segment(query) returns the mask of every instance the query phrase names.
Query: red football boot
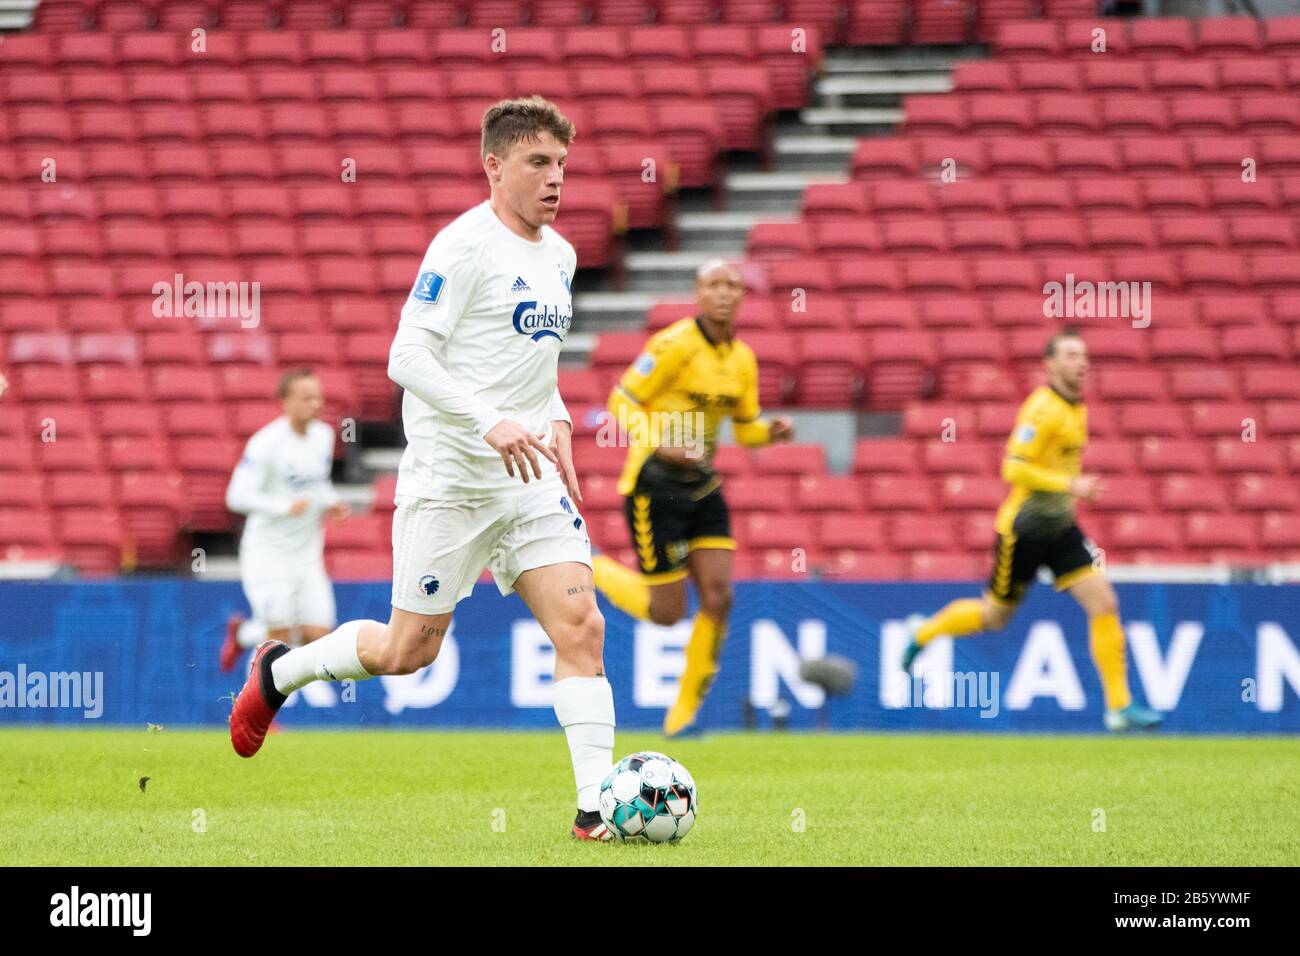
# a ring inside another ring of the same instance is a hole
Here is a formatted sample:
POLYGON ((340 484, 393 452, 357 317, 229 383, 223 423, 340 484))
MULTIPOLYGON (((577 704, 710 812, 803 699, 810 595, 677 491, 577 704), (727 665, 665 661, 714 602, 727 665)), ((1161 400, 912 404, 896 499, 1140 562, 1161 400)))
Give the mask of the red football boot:
POLYGON ((236 752, 242 757, 250 757, 258 752, 277 712, 287 698, 275 688, 270 665, 276 659, 289 651, 289 647, 281 641, 267 641, 258 646, 254 654, 248 678, 236 700, 230 716, 231 741, 236 752))
POLYGON ((245 619, 240 615, 234 614, 229 617, 226 627, 225 639, 221 648, 219 665, 222 673, 228 673, 233 670, 243 650, 239 645, 237 639, 239 628, 245 619))
POLYGON ((573 825, 571 833, 574 838, 583 841, 612 841, 614 836, 605 825, 598 811, 583 812, 579 811, 573 825))

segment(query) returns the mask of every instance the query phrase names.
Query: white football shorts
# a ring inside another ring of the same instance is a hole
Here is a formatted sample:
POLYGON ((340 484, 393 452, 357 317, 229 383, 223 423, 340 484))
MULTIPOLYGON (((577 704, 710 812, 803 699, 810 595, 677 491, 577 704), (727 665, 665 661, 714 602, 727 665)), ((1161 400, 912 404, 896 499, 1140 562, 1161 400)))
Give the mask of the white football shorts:
POLYGON ((242 585, 254 619, 263 622, 269 631, 301 626, 314 626, 332 630, 336 625, 336 605, 332 587, 322 560, 294 560, 286 556, 278 561, 240 559, 242 585))
POLYGON ((440 501, 404 495, 397 498, 392 530, 394 558, 392 606, 423 615, 450 613, 461 599, 469 596, 484 566, 489 569, 502 596, 513 592, 516 579, 526 570, 572 561, 592 566, 591 547, 586 525, 558 475, 552 475, 502 495, 468 501, 440 501))

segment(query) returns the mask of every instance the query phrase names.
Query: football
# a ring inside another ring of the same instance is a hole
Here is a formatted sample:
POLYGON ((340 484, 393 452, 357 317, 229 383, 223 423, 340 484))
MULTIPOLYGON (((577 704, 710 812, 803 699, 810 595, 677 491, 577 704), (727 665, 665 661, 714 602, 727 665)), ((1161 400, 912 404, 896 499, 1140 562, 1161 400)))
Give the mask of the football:
POLYGON ((599 805, 602 820, 619 841, 630 842, 672 843, 682 840, 692 828, 698 811, 698 800, 694 779, 683 765, 667 755, 656 752, 638 752, 623 758, 602 781, 599 805))

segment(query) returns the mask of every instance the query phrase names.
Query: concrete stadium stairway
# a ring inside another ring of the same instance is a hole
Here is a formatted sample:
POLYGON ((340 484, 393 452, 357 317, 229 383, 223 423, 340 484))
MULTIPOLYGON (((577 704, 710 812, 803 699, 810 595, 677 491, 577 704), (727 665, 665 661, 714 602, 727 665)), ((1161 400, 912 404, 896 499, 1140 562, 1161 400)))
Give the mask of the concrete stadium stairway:
POLYGON ((720 209, 709 195, 679 196, 677 218, 678 248, 667 252, 660 243, 630 250, 625 257, 626 279, 624 290, 579 292, 575 297, 575 334, 570 334, 562 361, 582 366, 600 330, 639 330, 650 306, 658 299, 689 294, 698 265, 713 256, 742 257, 748 232, 755 223, 797 220, 801 195, 808 184, 846 182, 848 164, 860 136, 891 135, 902 118, 901 99, 907 94, 946 92, 951 88, 951 70, 964 51, 828 49, 821 76, 815 80, 813 104, 793 115, 779 117, 773 132, 772 167, 763 171, 755 161, 731 164, 720 190, 720 209))

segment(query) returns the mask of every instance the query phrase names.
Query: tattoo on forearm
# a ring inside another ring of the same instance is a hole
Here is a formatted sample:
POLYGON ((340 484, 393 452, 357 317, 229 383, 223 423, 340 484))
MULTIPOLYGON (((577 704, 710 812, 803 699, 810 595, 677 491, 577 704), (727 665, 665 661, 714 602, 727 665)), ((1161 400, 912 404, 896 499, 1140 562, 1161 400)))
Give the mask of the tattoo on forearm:
POLYGON ((566 592, 569 595, 574 595, 587 592, 594 592, 595 588, 591 586, 582 585, 584 586, 577 586, 568 588, 566 592))

